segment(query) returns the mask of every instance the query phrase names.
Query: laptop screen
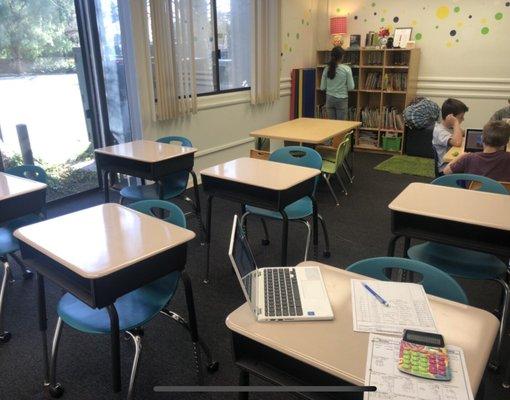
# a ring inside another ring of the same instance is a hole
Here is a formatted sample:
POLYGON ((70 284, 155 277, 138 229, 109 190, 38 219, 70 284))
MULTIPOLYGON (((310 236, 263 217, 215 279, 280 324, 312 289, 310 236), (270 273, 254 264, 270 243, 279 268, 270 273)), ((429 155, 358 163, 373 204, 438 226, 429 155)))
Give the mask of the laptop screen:
POLYGON ((465 152, 478 152, 483 151, 482 133, 482 129, 467 129, 465 143, 465 152))
POLYGON ((253 274, 256 270, 256 264, 246 236, 238 219, 238 215, 235 215, 232 229, 231 244, 230 242, 229 255, 230 259, 242 286, 243 286, 243 291, 248 301, 253 305, 255 298, 255 279, 252 279, 253 274))

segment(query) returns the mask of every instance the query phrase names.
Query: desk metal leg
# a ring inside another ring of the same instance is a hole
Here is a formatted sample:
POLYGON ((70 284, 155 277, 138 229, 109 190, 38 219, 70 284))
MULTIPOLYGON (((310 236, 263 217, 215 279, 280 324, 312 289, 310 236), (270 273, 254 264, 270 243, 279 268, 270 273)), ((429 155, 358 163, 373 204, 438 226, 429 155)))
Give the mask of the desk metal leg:
MULTIPOLYGON (((239 386, 249 386, 249 374, 246 370, 242 369, 240 369, 239 380, 239 386)), ((248 400, 249 396, 249 392, 239 392, 239 395, 238 399, 241 400, 248 400)))
POLYGON ((45 289, 44 278, 41 274, 37 273, 38 299, 38 306, 39 328, 42 338, 43 353, 44 373, 44 385, 46 388, 49 384, 49 364, 48 353, 47 330, 47 321, 46 306, 45 289))
POLYGON ((212 204, 213 196, 209 195, 207 201, 207 207, 206 214, 207 212, 206 219, 207 217, 206 224, 206 272, 205 277, 203 282, 208 284, 209 280, 210 257, 211 230, 212 210, 212 204))
POLYGON ((313 225, 312 229, 313 231, 313 242, 314 260, 318 261, 318 213, 317 204, 316 200, 314 196, 311 196, 312 203, 313 207, 313 211, 312 215, 313 225))
POLYGON ((119 321, 117 311, 113 303, 106 307, 109 315, 111 328, 111 348, 112 368, 112 372, 113 390, 116 394, 121 391, 121 384, 120 361, 120 353, 119 330, 119 321))
POLYGON ((205 228, 203 224, 201 212, 201 207, 199 191, 197 178, 195 173, 193 170, 189 172, 192 175, 194 192, 195 202, 194 207, 195 205, 195 212, 198 219, 200 229, 205 235, 205 228))
POLYGON ((103 173, 103 181, 104 189, 105 203, 109 203, 110 199, 109 194, 109 172, 108 170, 104 170, 103 173))
POLYGON ((199 385, 203 385, 203 379, 201 361, 201 352, 196 317, 193 294, 192 288, 191 281, 186 271, 182 271, 181 275, 184 286, 185 292, 186 301, 188 310, 188 315, 190 332, 192 340, 193 350, 198 383, 199 385))
POLYGON ((395 251, 395 249, 396 241, 402 236, 398 235, 394 235, 390 240, 388 247, 388 254, 387 252, 388 257, 394 257, 395 251))
POLYGON ((282 239, 281 260, 281 266, 285 266, 287 265, 287 261, 288 229, 288 217, 285 211, 284 210, 280 210, 280 214, 282 215, 282 239))

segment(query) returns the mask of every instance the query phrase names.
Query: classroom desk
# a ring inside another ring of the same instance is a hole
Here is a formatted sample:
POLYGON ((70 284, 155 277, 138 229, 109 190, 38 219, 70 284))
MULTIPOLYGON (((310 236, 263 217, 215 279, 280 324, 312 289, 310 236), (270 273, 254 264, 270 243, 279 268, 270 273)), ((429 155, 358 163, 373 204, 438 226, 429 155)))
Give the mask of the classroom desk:
MULTIPOLYGON (((198 194, 198 188, 196 176, 193 170, 195 148, 144 140, 139 140, 101 148, 95 149, 95 157, 98 171, 103 173, 103 182, 105 186, 105 202, 109 203, 109 173, 119 173, 159 182, 166 176, 177 171, 189 170, 193 178, 193 182, 198 210, 197 213, 201 212, 198 194)), ((162 199, 162 186, 160 183, 159 188, 159 195, 162 199)))
POLYGON ((186 261, 187 243, 196 236, 193 232, 116 204, 107 203, 21 228, 13 232, 20 242, 22 256, 27 265, 37 272, 38 284, 38 305, 39 327, 42 334, 45 374, 45 384, 48 384, 47 322, 44 278, 48 278, 67 292, 71 293, 92 308, 100 308, 107 307, 111 324, 111 349, 114 392, 121 389, 120 373, 119 324, 117 312, 114 303, 117 298, 176 270, 182 271, 182 278, 186 294, 192 337, 198 338, 193 301, 191 283, 184 269, 186 261))
POLYGON ((388 256, 394 255, 396 241, 402 236, 406 238, 405 255, 411 238, 436 242, 510 258, 510 197, 505 195, 442 186, 422 183, 411 183, 388 205, 391 212, 391 228, 393 235, 388 246, 388 256))
POLYGON ((240 203, 244 214, 245 204, 280 212, 283 220, 282 237, 281 265, 287 265, 287 250, 288 218, 283 208, 307 195, 311 198, 313 206, 313 234, 314 256, 317 257, 318 232, 317 227, 317 206, 315 198, 312 194, 315 186, 315 179, 321 172, 315 169, 287 164, 251 158, 240 158, 205 169, 201 171, 202 185, 204 192, 208 195, 206 237, 207 248, 206 269, 206 277, 204 281, 208 281, 209 273, 211 226, 212 214, 212 201, 214 197, 218 197, 240 203))
MULTIPOLYGON (((447 152, 443 158, 444 163, 449 163, 455 160, 463 154, 464 154, 465 142, 465 136, 463 139, 462 146, 460 147, 451 147, 447 152), (459 153, 455 156, 454 153, 459 153)), ((507 152, 510 152, 510 145, 506 148, 507 152)))
POLYGON ((0 224, 13 219, 27 215, 32 213, 37 214, 41 213, 44 208, 46 201, 46 192, 47 186, 46 184, 0 172, 0 205, 1 209, 0 216, 0 224))
POLYGON ((301 143, 320 144, 334 137, 349 132, 362 124, 358 121, 348 121, 313 118, 298 118, 289 121, 251 132, 249 136, 256 137, 274 139, 286 141, 292 141, 301 143))
MULTIPOLYGON (((286 322, 257 322, 246 303, 227 316, 226 325, 232 332, 235 363, 241 368, 241 382, 248 385, 248 374, 251 373, 277 384, 294 385, 343 385, 347 384, 364 385, 366 360, 369 334, 353 331, 351 292, 351 279, 372 279, 367 277, 315 262, 306 262, 298 265, 319 265, 321 270, 334 315, 333 321, 286 322)), ((460 346, 464 351, 468 372, 473 393, 477 393, 500 323, 495 316, 486 311, 433 296, 429 296, 431 306, 439 332, 443 335, 447 344, 460 346)))

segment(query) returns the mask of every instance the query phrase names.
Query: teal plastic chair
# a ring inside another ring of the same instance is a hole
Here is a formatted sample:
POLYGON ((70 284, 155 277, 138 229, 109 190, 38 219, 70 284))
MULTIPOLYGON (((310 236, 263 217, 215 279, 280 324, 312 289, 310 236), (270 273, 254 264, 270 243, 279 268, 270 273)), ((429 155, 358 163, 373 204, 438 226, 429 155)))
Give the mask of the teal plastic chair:
MULTIPOLYGON (((19 242, 13 237, 13 232, 20 227, 41 221, 45 217, 42 215, 31 214, 7 222, 0 226, 0 261, 3 267, 3 274, 2 281, 0 285, 0 343, 5 343, 9 341, 11 337, 11 333, 4 330, 3 321, 3 315, 8 278, 12 275, 10 266, 8 262, 7 256, 12 257, 20 267, 23 275, 23 279, 29 279, 34 275, 24 264, 22 260, 17 254, 19 247, 19 242)), ((30 165, 24 165, 20 166, 14 167, 5 170, 5 173, 29 179, 35 180, 42 183, 47 183, 47 177, 46 173, 41 167, 30 165)))
POLYGON ((379 280, 390 281, 387 275, 391 269, 399 269, 421 275, 422 279, 419 283, 423 286, 426 293, 464 304, 468 304, 467 296, 459 284, 450 276, 444 272, 428 264, 418 261, 403 258, 391 257, 378 257, 362 260, 357 262, 348 267, 347 271, 371 277, 379 280))
MULTIPOLYGON (((123 332, 133 340, 135 347, 135 353, 130 378, 127 398, 131 400, 138 367, 138 363, 142 346, 143 326, 159 314, 162 314, 179 323, 189 331, 188 323, 181 317, 167 308, 175 293, 180 279, 181 271, 175 271, 170 274, 125 295, 117 299, 115 303, 119 319, 119 330, 123 332)), ((110 319, 106 308, 93 309, 69 293, 60 298, 57 309, 58 317, 53 343, 50 373, 50 391, 53 397, 59 397, 63 392, 63 387, 56 383, 56 363, 59 343, 62 330, 62 322, 81 332, 96 334, 110 334, 110 319)), ((172 203, 160 200, 146 200, 129 204, 130 208, 155 217, 162 212, 169 214, 164 218, 164 221, 186 228, 185 216, 179 207, 172 203)), ((218 363, 213 361, 206 345, 199 339, 199 344, 206 354, 208 361, 208 370, 215 371, 218 367, 218 363)), ((196 365, 198 373, 201 366, 196 365)), ((198 350, 194 346, 194 355, 198 350)))
MULTIPOLYGON (((190 203, 197 218, 203 232, 205 232, 202 221, 201 214, 201 210, 196 173, 192 171, 185 170, 172 173, 164 178, 161 183, 146 184, 138 185, 133 185, 125 187, 120 191, 120 205, 126 199, 130 201, 137 201, 153 199, 159 199, 159 185, 162 184, 162 200, 170 200, 182 195, 186 190, 190 173, 192 175, 194 191, 194 201, 188 197, 184 197, 184 200, 190 203)), ((177 136, 167 136, 158 139, 156 142, 170 144, 178 144, 184 147, 192 147, 191 141, 185 137, 177 136)))
MULTIPOLYGON (((279 149, 272 153, 269 158, 270 161, 278 162, 317 169, 320 170, 322 166, 322 159, 319 153, 313 149, 307 147, 297 146, 288 146, 279 149)), ((313 211, 313 206, 312 201, 308 196, 300 199, 284 208, 284 212, 289 220, 301 223, 305 225, 307 229, 307 235, 304 260, 307 260, 311 236, 311 227, 306 218, 312 215, 313 211)), ((276 220, 283 220, 283 216, 280 212, 247 205, 246 210, 241 219, 241 223, 244 228, 248 216, 253 215, 261 217, 265 238, 262 242, 263 246, 269 244, 269 236, 266 224, 264 218, 276 220)), ((319 213, 318 218, 321 223, 325 239, 325 245, 324 257, 330 257, 329 244, 329 239, 324 219, 319 213)), ((315 182, 314 193, 317 183, 317 178, 315 182)))
MULTIPOLYGON (((500 329, 497 341, 495 359, 490 365, 495 369, 499 366, 501 347, 508 316, 508 311, 510 304, 510 288, 504 278, 508 270, 506 264, 497 257, 493 255, 433 242, 426 242, 410 248, 407 253, 410 259, 421 261, 434 266, 452 276, 466 279, 483 280, 493 280, 500 284, 503 292, 501 308, 501 318, 500 329)), ((505 187, 498 182, 486 177, 470 174, 452 174, 440 176, 431 183, 464 189, 465 182, 474 182, 483 191, 505 195, 509 194, 505 187)))

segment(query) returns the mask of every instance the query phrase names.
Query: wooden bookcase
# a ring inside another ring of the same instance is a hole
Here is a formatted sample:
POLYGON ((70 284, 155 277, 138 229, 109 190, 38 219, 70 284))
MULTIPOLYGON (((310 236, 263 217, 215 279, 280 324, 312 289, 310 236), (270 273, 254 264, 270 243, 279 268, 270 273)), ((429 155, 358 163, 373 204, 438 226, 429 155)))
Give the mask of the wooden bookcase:
MULTIPOLYGON (((419 65, 420 49, 383 49, 363 48, 355 50, 347 50, 346 60, 351 66, 356 86, 354 90, 349 92, 348 100, 351 118, 362 122, 362 110, 370 108, 373 113, 378 112, 379 116, 376 122, 369 126, 362 126, 356 130, 354 147, 358 150, 402 154, 404 139, 404 130, 385 127, 383 112, 385 107, 394 110, 401 115, 405 107, 415 98, 419 65), (405 90, 390 90, 387 77, 405 76, 406 82, 405 90), (368 74, 373 77, 378 73, 381 80, 381 87, 366 87, 368 74), (357 109, 353 112, 353 107, 357 109)), ((330 56, 330 49, 317 51, 316 81, 317 85, 315 93, 316 117, 323 118, 324 107, 326 98, 325 92, 320 90, 321 78, 330 56)))

